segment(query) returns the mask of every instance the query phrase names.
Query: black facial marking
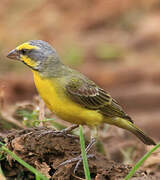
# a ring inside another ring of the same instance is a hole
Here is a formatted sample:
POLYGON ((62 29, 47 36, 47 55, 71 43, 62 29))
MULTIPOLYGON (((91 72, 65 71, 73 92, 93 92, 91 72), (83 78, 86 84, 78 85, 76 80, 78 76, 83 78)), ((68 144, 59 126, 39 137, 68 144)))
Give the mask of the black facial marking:
POLYGON ((29 65, 23 61, 23 63, 29 67, 30 68, 36 71, 40 71, 39 70, 37 67, 33 67, 29 65))
POLYGON ((23 49, 19 52, 21 52, 21 54, 25 55, 27 51, 26 49, 23 49))
MULTIPOLYGON (((33 67, 24 62, 23 63, 34 70, 38 71, 42 71, 46 69, 49 65, 48 61, 49 62, 50 60, 50 64, 54 65, 58 63, 59 62, 59 58, 56 52, 56 51, 51 45, 44 41, 40 40, 32 40, 27 42, 29 45, 33 46, 35 46, 31 49, 24 48, 18 51, 21 60, 21 56, 25 56, 25 57, 30 59, 35 62, 35 66, 33 67)), ((23 57, 22 60, 23 62, 23 57)))
POLYGON ((20 50, 19 53, 23 55, 27 55, 33 50, 29 49, 26 49, 24 48, 20 50))

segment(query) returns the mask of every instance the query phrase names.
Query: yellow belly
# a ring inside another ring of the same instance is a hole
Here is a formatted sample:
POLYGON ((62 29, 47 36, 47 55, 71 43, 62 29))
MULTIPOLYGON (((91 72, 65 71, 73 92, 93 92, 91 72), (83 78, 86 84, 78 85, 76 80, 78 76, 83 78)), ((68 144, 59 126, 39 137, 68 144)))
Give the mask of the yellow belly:
POLYGON ((59 82, 57 78, 51 79, 43 78, 39 76, 39 73, 34 71, 34 78, 35 84, 40 95, 45 102, 48 108, 58 116, 64 120, 75 124, 85 124, 91 126, 95 126, 99 125, 102 121, 103 120, 103 116, 101 114, 94 110, 89 110, 81 106, 70 99, 64 92, 64 90, 62 86, 59 82))

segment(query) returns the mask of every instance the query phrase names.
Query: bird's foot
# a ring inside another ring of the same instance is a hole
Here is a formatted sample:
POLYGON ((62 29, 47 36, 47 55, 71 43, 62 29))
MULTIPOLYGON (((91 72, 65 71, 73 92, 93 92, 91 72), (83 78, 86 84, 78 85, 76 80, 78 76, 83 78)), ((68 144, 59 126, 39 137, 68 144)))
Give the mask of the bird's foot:
MULTIPOLYGON (((74 174, 75 174, 79 166, 82 161, 83 160, 81 154, 80 156, 73 158, 69 160, 67 160, 58 165, 57 169, 60 167, 65 165, 68 164, 72 163, 77 161, 77 163, 74 169, 74 174)), ((87 158, 92 158, 96 155, 92 154, 88 154, 88 153, 94 144, 95 144, 96 140, 95 138, 92 138, 90 142, 86 148, 85 151, 87 155, 87 158)))
POLYGON ((58 132, 60 135, 66 135, 70 137, 77 138, 78 138, 80 137, 70 134, 71 132, 72 131, 80 126, 75 124, 73 125, 58 132))
POLYGON ((68 134, 73 130, 79 127, 79 125, 75 124, 71 126, 60 131, 60 133, 67 134, 68 134))
POLYGON ((74 135, 68 133, 71 133, 71 131, 80 126, 78 125, 73 125, 69 127, 59 131, 53 130, 45 130, 42 132, 41 133, 39 136, 41 136, 39 137, 44 136, 49 134, 53 134, 55 136, 67 136, 75 138, 80 138, 78 136, 74 136, 74 135))

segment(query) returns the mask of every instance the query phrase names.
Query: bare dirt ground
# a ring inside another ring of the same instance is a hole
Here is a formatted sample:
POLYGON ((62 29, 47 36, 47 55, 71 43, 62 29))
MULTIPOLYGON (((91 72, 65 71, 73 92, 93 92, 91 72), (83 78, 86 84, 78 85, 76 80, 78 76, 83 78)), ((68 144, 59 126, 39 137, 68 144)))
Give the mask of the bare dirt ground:
MULTIPOLYGON (((80 155, 80 147, 79 140, 75 135, 75 137, 57 132, 52 129, 42 128, 31 128, 18 131, 13 129, 7 136, 7 147, 28 163, 33 166, 41 172, 50 179, 61 179, 65 180, 74 179, 84 179, 84 172, 82 164, 79 167, 75 175, 73 172, 76 162, 57 168, 59 164, 66 160, 71 159, 80 155)), ((116 163, 108 159, 104 156, 96 152, 95 148, 92 148, 90 153, 95 155, 93 158, 89 159, 89 164, 91 176, 92 179, 101 180, 105 179, 116 180, 123 179, 127 174, 131 168, 131 166, 122 164, 120 163, 116 163)), ((1 160, 1 166, 5 175, 8 179, 12 179, 17 178, 26 180, 29 179, 34 179, 34 175, 27 170, 16 162, 11 157, 7 155, 6 159, 1 160)), ((134 180, 143 179, 156 179, 146 173, 147 172, 139 171, 134 175, 134 180)))

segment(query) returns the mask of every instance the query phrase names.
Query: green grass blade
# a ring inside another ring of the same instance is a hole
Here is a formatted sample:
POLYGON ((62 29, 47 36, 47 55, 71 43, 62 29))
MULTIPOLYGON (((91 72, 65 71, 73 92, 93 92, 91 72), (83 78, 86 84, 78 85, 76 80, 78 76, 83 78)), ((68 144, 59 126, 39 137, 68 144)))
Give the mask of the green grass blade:
POLYGON ((41 180, 39 176, 37 174, 36 176, 36 180, 41 180))
POLYGON ((0 165, 0 179, 2 180, 6 180, 6 177, 5 179, 4 174, 0 165))
POLYGON ((126 175, 125 180, 129 180, 133 175, 136 171, 142 164, 153 152, 159 148, 160 148, 160 143, 155 146, 141 158, 131 170, 127 176, 126 175))
POLYGON ((14 153, 8 149, 6 148, 4 144, 0 142, 1 147, 0 148, 2 150, 6 152, 13 158, 18 162, 29 170, 33 173, 35 174, 37 180, 38 176, 40 178, 38 179, 44 180, 48 180, 48 178, 47 178, 38 171, 33 167, 21 159, 14 153))
POLYGON ((88 164, 87 157, 85 150, 85 142, 83 134, 83 129, 81 125, 80 126, 80 139, 81 151, 83 162, 83 164, 85 175, 86 180, 91 180, 91 178, 88 164))

